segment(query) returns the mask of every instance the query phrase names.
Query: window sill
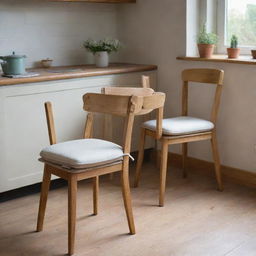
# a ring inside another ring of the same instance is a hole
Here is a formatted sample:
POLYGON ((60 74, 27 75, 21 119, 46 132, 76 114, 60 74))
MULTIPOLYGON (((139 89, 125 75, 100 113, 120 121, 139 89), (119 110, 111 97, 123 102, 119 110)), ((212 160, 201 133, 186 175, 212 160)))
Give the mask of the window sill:
POLYGON ((249 56, 240 56, 239 58, 235 59, 229 59, 228 60, 227 55, 213 55, 213 57, 208 59, 207 58, 193 57, 186 56, 184 57, 178 57, 175 59, 179 60, 194 61, 198 61, 215 62, 229 63, 238 64, 255 65, 256 65, 256 59, 252 59, 252 57, 248 55, 249 56))

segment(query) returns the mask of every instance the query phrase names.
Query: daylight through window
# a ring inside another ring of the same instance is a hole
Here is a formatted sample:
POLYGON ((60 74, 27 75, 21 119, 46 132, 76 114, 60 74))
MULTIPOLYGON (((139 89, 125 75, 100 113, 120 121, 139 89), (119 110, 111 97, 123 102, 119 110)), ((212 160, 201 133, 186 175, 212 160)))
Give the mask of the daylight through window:
POLYGON ((239 40, 239 45, 245 47, 256 46, 256 0, 226 0, 226 18, 225 41, 225 45, 229 44, 231 36, 234 34, 238 36, 239 40))

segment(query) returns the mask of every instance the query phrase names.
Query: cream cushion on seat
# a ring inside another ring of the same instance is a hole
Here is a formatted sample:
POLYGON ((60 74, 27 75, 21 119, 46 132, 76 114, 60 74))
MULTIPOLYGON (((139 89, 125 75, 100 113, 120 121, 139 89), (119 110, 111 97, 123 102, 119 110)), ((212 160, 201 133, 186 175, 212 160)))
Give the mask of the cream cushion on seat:
POLYGON ((82 139, 80 140, 74 140, 56 144, 49 146, 45 148, 40 152, 41 160, 45 162, 49 162, 55 164, 60 165, 69 169, 79 169, 95 167, 116 162, 117 162, 123 159, 124 154, 121 146, 108 141, 97 139, 82 139))
MULTIPOLYGON (((214 124, 212 122, 205 120, 197 118, 186 116, 182 116, 178 117, 165 119, 163 119, 162 125, 163 131, 163 135, 169 135, 173 136, 190 134, 204 132, 210 131, 214 128, 214 124)), ((156 129, 156 120, 151 120, 144 123, 143 127, 153 131, 157 130, 156 129)))

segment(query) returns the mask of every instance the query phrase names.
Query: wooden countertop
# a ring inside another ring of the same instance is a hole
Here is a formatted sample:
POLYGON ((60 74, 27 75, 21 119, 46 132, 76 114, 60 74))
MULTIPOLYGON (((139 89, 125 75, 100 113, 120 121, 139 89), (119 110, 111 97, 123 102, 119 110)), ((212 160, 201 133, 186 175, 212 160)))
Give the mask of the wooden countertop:
POLYGON ((43 68, 33 69, 27 69, 28 72, 35 72, 40 74, 39 76, 26 78, 12 78, 0 77, 0 86, 12 85, 19 84, 41 82, 68 79, 80 78, 96 76, 100 76, 117 74, 137 72, 150 71, 157 70, 157 66, 155 65, 130 64, 119 63, 111 64, 106 68, 97 68, 93 65, 64 66, 60 67, 43 68))

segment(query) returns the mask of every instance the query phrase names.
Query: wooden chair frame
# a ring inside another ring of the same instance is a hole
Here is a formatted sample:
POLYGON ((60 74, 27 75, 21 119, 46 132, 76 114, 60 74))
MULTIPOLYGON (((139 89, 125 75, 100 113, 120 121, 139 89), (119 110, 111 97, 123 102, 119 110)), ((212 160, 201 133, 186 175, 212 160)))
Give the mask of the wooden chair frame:
MULTIPOLYGON (((130 233, 131 234, 135 234, 135 228, 132 210, 131 201, 129 181, 129 158, 128 154, 130 153, 132 131, 134 120, 134 116, 141 111, 143 104, 143 97, 107 95, 99 94, 89 93, 84 95, 84 110, 88 112, 84 133, 84 138, 92 138, 93 118, 94 113, 103 113, 121 116, 125 118, 123 145, 123 150, 126 155, 124 156, 122 161, 112 165, 81 170, 79 172, 75 172, 50 163, 45 162, 44 172, 39 207, 37 225, 37 232, 42 231, 49 188, 52 174, 64 179, 68 181, 68 254, 71 255, 74 253, 76 214, 77 182, 84 179, 93 178, 93 212, 96 216, 98 212, 99 177, 101 175, 121 171, 122 175, 122 192, 130 233)), ((52 110, 52 106, 50 102, 46 102, 45 107, 50 143, 51 145, 56 143, 56 135, 52 110)))
MULTIPOLYGON (((143 106, 141 112, 136 115, 141 115, 145 116, 145 115, 150 113, 154 110, 156 109, 157 113, 158 126, 158 133, 161 138, 162 127, 161 129, 161 126, 162 122, 160 122, 161 119, 163 115, 163 108, 165 100, 165 94, 162 93, 154 92, 154 90, 149 87, 150 78, 147 76, 142 76, 142 78, 143 88, 131 87, 108 87, 102 88, 102 92, 103 94, 114 95, 132 95, 137 96, 144 97, 144 101, 143 106)), ((113 131, 112 122, 112 116, 108 115, 105 115, 104 118, 105 118, 104 125, 104 138, 107 138, 108 140, 112 140, 112 129, 113 131)), ((110 179, 112 180, 114 175, 112 172, 110 175, 110 179)))
MULTIPOLYGON (((215 172, 218 186, 218 190, 222 191, 223 189, 222 179, 221 175, 220 162, 217 144, 216 129, 216 124, 219 107, 220 103, 222 87, 223 87, 224 71, 215 69, 190 69, 182 71, 182 75, 183 84, 182 91, 182 116, 188 116, 188 86, 189 82, 205 83, 209 84, 213 84, 217 85, 215 95, 214 102, 212 108, 211 117, 211 121, 214 125, 214 129, 212 131, 200 133, 186 135, 180 136, 158 136, 163 132, 156 131, 152 131, 148 129, 144 128, 141 129, 141 136, 139 152, 135 178, 134 187, 137 187, 139 183, 141 175, 141 169, 143 161, 144 147, 145 139, 146 135, 150 136, 157 140, 160 140, 162 145, 161 151, 160 164, 160 183, 159 202, 159 206, 164 206, 164 199, 166 184, 167 163, 168 157, 168 146, 174 144, 182 144, 182 156, 183 176, 186 177, 187 175, 186 162, 188 150, 188 143, 191 142, 206 140, 211 140, 211 144, 212 148, 214 161, 215 165, 215 172)), ((158 120, 158 124, 162 122, 162 120, 158 120)))
MULTIPOLYGON (((149 96, 153 94, 154 90, 150 88, 150 77, 144 75, 141 77, 141 81, 142 87, 106 87, 102 88, 101 92, 104 94, 115 95, 125 95, 130 96, 128 95, 141 96, 149 96)), ((107 115, 104 115, 103 134, 104 139, 112 141, 111 140, 113 139, 112 130, 112 117, 113 116, 105 114, 107 115)), ((110 174, 110 178, 112 179, 114 174, 110 174)))

